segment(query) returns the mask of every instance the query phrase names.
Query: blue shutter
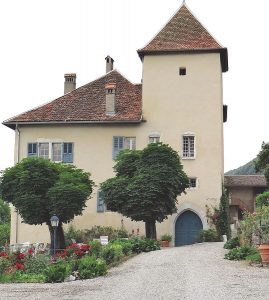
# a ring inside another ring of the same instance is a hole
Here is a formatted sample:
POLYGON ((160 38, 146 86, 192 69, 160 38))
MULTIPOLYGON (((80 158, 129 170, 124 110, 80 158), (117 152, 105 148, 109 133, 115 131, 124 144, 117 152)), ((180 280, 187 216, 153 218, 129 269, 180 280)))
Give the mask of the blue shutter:
POLYGON ((73 143, 63 143, 63 162, 68 163, 72 163, 73 161, 73 143))
POLYGON ((98 191, 97 194, 97 212, 104 212, 105 208, 104 203, 103 195, 102 191, 98 191))
POLYGON ((113 139, 113 159, 116 159, 117 156, 120 151, 123 150, 124 141, 124 137, 120 136, 114 136, 113 139))
POLYGON ((37 143, 28 143, 28 149, 27 153, 28 155, 26 156, 30 157, 34 157, 37 156, 37 143))

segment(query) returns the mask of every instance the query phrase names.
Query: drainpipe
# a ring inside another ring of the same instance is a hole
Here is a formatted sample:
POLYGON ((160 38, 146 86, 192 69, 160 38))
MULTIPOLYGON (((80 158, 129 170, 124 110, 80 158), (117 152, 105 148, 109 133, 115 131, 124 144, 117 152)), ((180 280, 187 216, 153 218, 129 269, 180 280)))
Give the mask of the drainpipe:
MULTIPOLYGON (((18 127, 18 124, 16 124, 17 141, 17 153, 16 162, 17 164, 20 160, 20 131, 18 127)), ((19 215, 18 211, 16 211, 16 215, 15 228, 15 243, 18 243, 18 227, 19 219, 19 215)))

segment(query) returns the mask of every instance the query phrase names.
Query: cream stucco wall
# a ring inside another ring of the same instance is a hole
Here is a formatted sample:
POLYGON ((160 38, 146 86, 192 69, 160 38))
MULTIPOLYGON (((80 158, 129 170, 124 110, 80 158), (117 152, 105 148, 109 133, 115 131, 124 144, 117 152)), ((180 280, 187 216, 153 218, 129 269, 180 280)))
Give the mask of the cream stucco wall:
MULTIPOLYGON (((136 137, 136 143, 137 149, 143 149, 147 144, 150 133, 159 133, 162 142, 169 144, 181 155, 182 151, 182 135, 187 132, 195 134, 196 142, 196 159, 182 160, 185 170, 189 177, 198 177, 198 187, 193 190, 188 190, 186 195, 179 197, 179 212, 157 226, 158 235, 165 233, 174 233, 174 226, 179 213, 184 210, 190 209, 199 215, 205 228, 206 226, 205 205, 216 205, 220 199, 223 170, 223 144, 222 121, 222 78, 219 54, 210 53, 210 54, 188 54, 145 56, 143 64, 143 115, 144 121, 140 124, 125 124, 120 125, 108 124, 98 125, 90 124, 84 125, 32 126, 19 126, 20 135, 16 135, 16 151, 15 158, 19 152, 19 160, 27 156, 27 143, 44 140, 70 142, 74 143, 74 164, 92 173, 92 178, 97 186, 88 202, 83 216, 76 217, 73 223, 77 228, 89 228, 95 225, 102 225, 120 227, 122 219, 127 230, 131 231, 139 228, 142 235, 144 231, 144 223, 132 222, 118 214, 110 212, 96 213, 96 194, 99 184, 106 179, 113 176, 112 142, 113 136, 136 137), (179 69, 183 65, 187 70, 187 76, 179 76, 179 69)), ((50 239, 46 226, 30 226, 19 222, 16 236, 16 216, 13 212, 11 242, 36 241, 44 241, 50 239)))

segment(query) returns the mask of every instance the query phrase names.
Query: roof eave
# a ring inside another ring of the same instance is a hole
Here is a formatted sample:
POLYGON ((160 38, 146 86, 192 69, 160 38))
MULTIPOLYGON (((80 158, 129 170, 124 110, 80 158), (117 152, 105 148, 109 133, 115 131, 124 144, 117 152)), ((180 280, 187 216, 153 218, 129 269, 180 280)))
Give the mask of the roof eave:
POLYGON ((181 53, 191 54, 192 53, 220 53, 220 57, 222 72, 227 72, 228 70, 228 52, 227 48, 216 48, 204 49, 200 48, 202 49, 177 49, 157 50, 147 50, 141 49, 137 50, 137 52, 142 62, 143 60, 145 55, 163 55, 181 53))
POLYGON ((16 125, 66 125, 85 124, 138 124, 142 122, 143 120, 142 115, 141 118, 138 120, 114 120, 108 121, 110 120, 98 121, 45 121, 37 122, 25 121, 3 122, 2 124, 14 130, 16 127, 16 125))

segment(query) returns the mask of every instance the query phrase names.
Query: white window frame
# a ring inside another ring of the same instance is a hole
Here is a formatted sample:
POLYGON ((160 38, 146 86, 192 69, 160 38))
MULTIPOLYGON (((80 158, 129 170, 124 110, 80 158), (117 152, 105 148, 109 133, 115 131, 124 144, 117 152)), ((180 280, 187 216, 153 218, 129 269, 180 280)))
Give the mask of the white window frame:
POLYGON ((191 133, 187 132, 182 135, 182 159, 187 160, 191 160, 196 159, 196 135, 193 133, 191 133), (192 137, 193 139, 193 156, 190 156, 191 151, 190 150, 190 145, 187 147, 189 148, 188 151, 188 155, 185 155, 184 148, 184 138, 190 138, 192 137))
POLYGON ((160 138, 160 134, 158 133, 150 133, 148 138, 148 142, 149 144, 152 143, 157 143, 161 141, 160 138))

